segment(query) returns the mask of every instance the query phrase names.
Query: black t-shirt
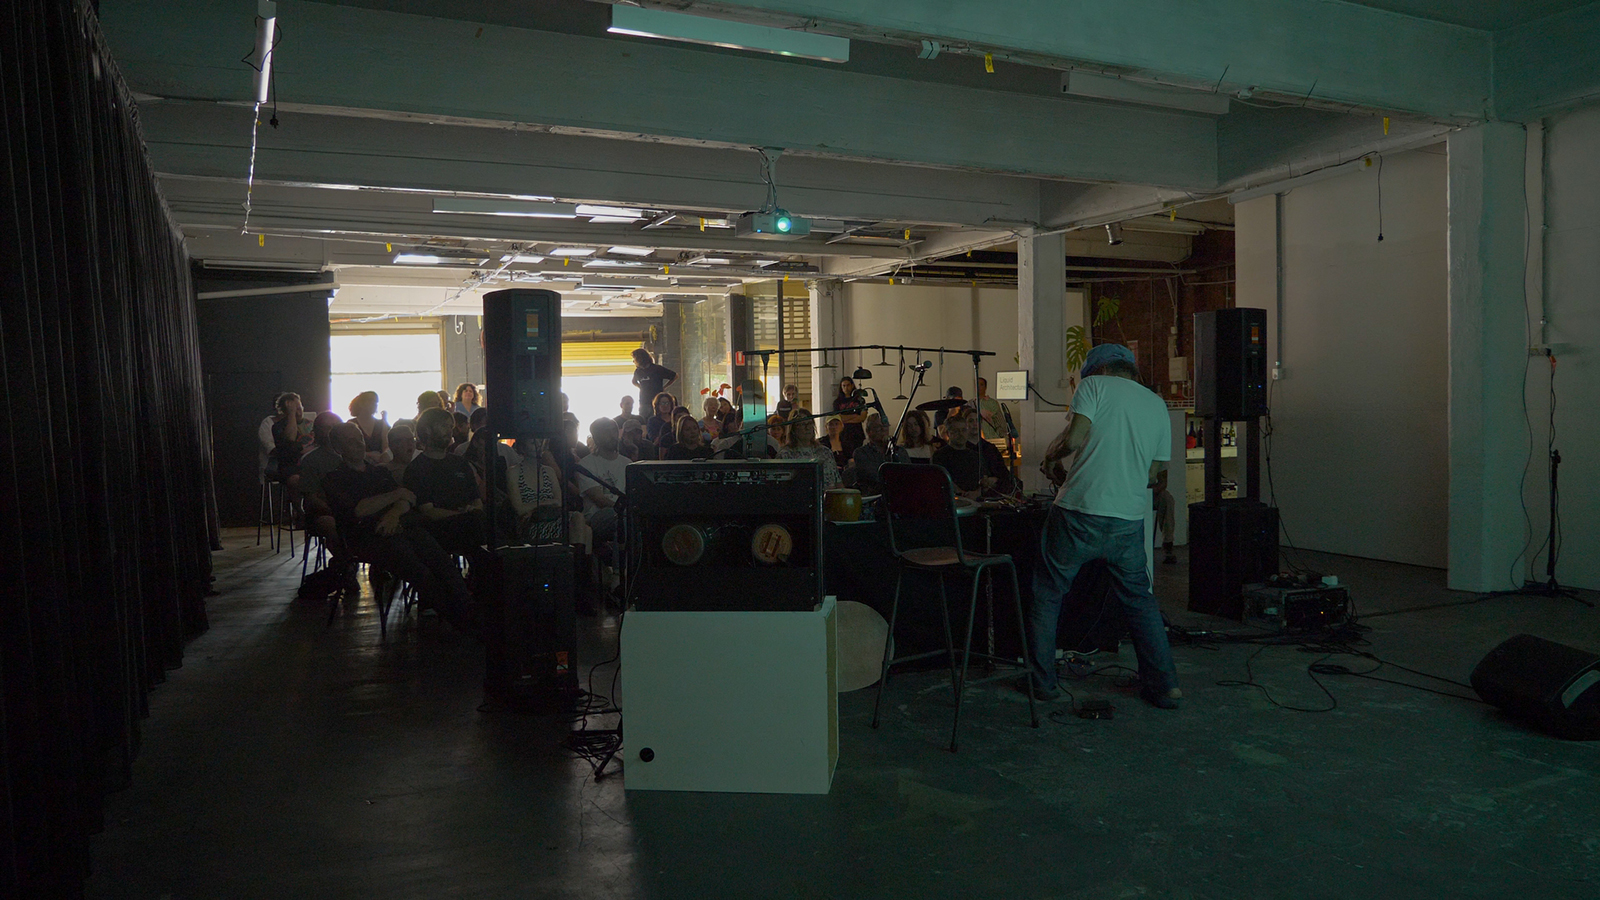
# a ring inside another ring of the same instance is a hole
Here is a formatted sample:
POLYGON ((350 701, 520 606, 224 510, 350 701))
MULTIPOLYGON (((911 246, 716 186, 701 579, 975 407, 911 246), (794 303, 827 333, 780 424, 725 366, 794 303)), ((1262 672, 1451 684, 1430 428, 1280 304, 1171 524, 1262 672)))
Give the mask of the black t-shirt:
POLYGON ((676 441, 673 426, 671 422, 653 416, 645 422, 645 439, 663 449, 674 445, 676 441))
POLYGON ((322 492, 332 510, 341 536, 348 540, 358 541, 373 536, 375 524, 383 511, 364 517, 357 517, 355 510, 357 505, 367 498, 395 490, 398 486, 388 471, 378 466, 368 465, 359 472, 346 464, 342 464, 322 478, 322 492))
POLYGON ((656 363, 651 363, 636 367, 633 378, 634 382, 638 387, 641 409, 648 409, 652 407, 655 396, 664 390, 666 382, 676 379, 678 373, 656 363))
MULTIPOLYGON (((842 414, 855 414, 865 411, 865 400, 860 397, 837 395, 832 404, 834 412, 842 414)), ((842 436, 852 450, 865 442, 864 429, 862 423, 845 423, 842 436)))
POLYGON ((415 494, 417 508, 429 503, 440 509, 460 510, 479 497, 475 471, 463 455, 447 454, 442 459, 433 459, 420 453, 408 464, 404 477, 404 485, 415 494))
POLYGON ((982 453, 982 476, 996 479, 994 490, 1004 493, 1010 493, 1014 486, 1010 472, 1005 467, 1004 459, 994 447, 985 441, 976 446, 958 449, 948 444, 935 451, 932 457, 932 463, 945 467, 960 490, 967 491, 977 490, 979 483, 979 458, 982 453))

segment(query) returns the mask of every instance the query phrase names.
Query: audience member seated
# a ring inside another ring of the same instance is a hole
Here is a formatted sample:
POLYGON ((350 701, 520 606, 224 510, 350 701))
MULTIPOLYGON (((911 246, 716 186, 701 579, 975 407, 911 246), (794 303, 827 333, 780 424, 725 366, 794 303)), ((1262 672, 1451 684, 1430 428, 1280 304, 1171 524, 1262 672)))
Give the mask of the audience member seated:
POLYGON ((444 549, 456 555, 467 556, 484 543, 485 536, 478 476, 466 458, 448 453, 452 416, 442 410, 430 410, 420 416, 417 423, 417 436, 421 451, 408 465, 404 474, 404 487, 413 494, 413 503, 427 530, 444 549))
MULTIPOLYGON (((443 408, 443 403, 437 391, 424 391, 416 398, 416 415, 420 416, 423 411, 434 408, 443 408)), ((410 426, 414 437, 415 417, 398 420, 391 425, 391 431, 403 424, 410 426)))
POLYGON ((342 458, 342 464, 323 478, 321 487, 336 520, 338 532, 353 554, 377 568, 409 582, 417 591, 422 603, 431 606, 456 628, 470 627, 469 591, 452 559, 426 530, 415 524, 407 524, 403 518, 413 507, 415 494, 397 485, 388 472, 367 462, 367 437, 355 422, 335 426, 331 437, 342 458))
POLYGON ((460 448, 464 447, 470 439, 470 418, 464 414, 457 412, 451 413, 452 423, 450 437, 449 452, 455 453, 460 448))
POLYGON ((469 417, 477 410, 483 408, 479 402, 478 390, 472 382, 463 382, 456 387, 454 394, 454 400, 450 408, 454 412, 460 413, 469 417))
POLYGON ((403 421, 392 426, 389 433, 389 445, 392 458, 382 465, 399 481, 403 481, 404 473, 408 465, 417 453, 417 443, 412 424, 403 421))
POLYGON ((690 415, 678 418, 675 443, 664 451, 661 458, 669 460, 690 460, 711 458, 712 447, 704 441, 700 425, 690 415))
POLYGON ((999 453, 988 442, 970 443, 977 431, 977 418, 969 411, 964 410, 947 418, 945 426, 949 442, 934 453, 932 462, 948 470, 961 496, 979 500, 984 491, 1010 493, 1013 487, 1012 479, 999 453), (980 459, 982 475, 980 484, 980 459), (989 453, 982 452, 986 447, 989 453))
POLYGON ((857 445, 846 437, 846 426, 840 415, 828 416, 825 422, 826 435, 822 442, 834 455, 835 463, 842 471, 849 463, 857 445))
POLYGON ((766 458, 776 458, 787 443, 787 416, 775 413, 767 417, 766 442, 766 458))
POLYGON ((635 401, 633 395, 624 395, 620 400, 621 413, 614 418, 620 428, 624 430, 629 422, 638 422, 642 425, 644 421, 642 417, 634 413, 635 401))
POLYGON ((547 441, 525 439, 517 441, 515 449, 518 455, 518 462, 510 466, 506 474, 506 493, 517 516, 518 533, 525 543, 532 545, 555 543, 561 540, 561 518, 564 514, 560 473, 547 441))
POLYGON ((580 461, 587 457, 592 451, 589 443, 579 437, 579 422, 576 416, 564 416, 562 423, 564 438, 568 453, 574 461, 580 461))
POLYGON ((635 417, 622 425, 619 453, 634 460, 652 460, 660 458, 658 448, 644 437, 644 429, 643 420, 635 417))
POLYGON ((620 436, 614 420, 602 418, 592 423, 590 431, 595 450, 581 464, 588 474, 578 473, 578 486, 583 502, 583 513, 596 541, 611 541, 616 537, 618 524, 616 507, 617 497, 605 485, 620 491, 626 491, 626 467, 633 461, 618 452, 620 436))
POLYGON ((349 422, 355 424, 363 435, 368 461, 378 466, 390 458, 387 444, 388 424, 377 418, 379 395, 375 392, 367 391, 359 394, 350 401, 349 408, 351 416, 349 422))
POLYGON ((286 392, 279 395, 276 401, 278 414, 272 426, 273 448, 270 469, 288 486, 291 502, 298 500, 300 479, 298 472, 302 456, 308 451, 313 441, 313 431, 305 425, 301 400, 297 393, 286 392))
POLYGON ((709 396, 703 401, 703 417, 698 421, 703 435, 710 439, 720 438, 722 434, 722 423, 719 397, 709 396))
POLYGON ((863 424, 867 440, 863 445, 855 449, 847 466, 841 473, 844 484, 858 489, 865 495, 880 495, 884 487, 879 477, 879 469, 883 463, 890 461, 890 449, 887 443, 890 427, 882 414, 876 410, 871 410, 863 424))
POLYGON ((646 420, 644 433, 646 440, 656 445, 658 449, 663 449, 673 443, 675 439, 673 431, 673 412, 677 405, 677 399, 670 393, 663 392, 656 395, 652 405, 653 413, 650 419, 646 420))
POLYGON ((897 443, 898 454, 904 461, 912 463, 930 463, 936 446, 933 440, 927 414, 920 410, 912 409, 905 415, 897 443))
MULTIPOLYGON (((951 410, 936 410, 933 419, 933 431, 937 433, 942 431, 947 419, 951 414, 951 410)), ((964 399, 963 392, 959 386, 950 386, 944 395, 946 399, 964 399)), ((963 409, 963 406, 956 409, 963 409)))
POLYGON ((798 404, 798 386, 792 383, 783 385, 780 399, 773 410, 774 414, 787 418, 791 416, 798 404))
POLYGON ((720 435, 725 436, 731 435, 739 430, 741 426, 740 410, 726 397, 719 397, 718 402, 718 416, 720 424, 720 435))
POLYGON ((491 450, 491 445, 514 454, 510 447, 497 441, 491 441, 489 431, 481 429, 474 433, 463 458, 472 466, 479 488, 479 500, 487 507, 491 499, 489 493, 493 489, 492 507, 494 526, 497 535, 508 536, 518 532, 517 515, 509 493, 509 472, 511 464, 504 456, 491 450), (493 473, 486 461, 493 458, 493 473))
POLYGON ((793 421, 787 425, 787 442, 777 455, 783 459, 813 459, 819 461, 822 473, 824 490, 840 486, 840 473, 834 461, 834 453, 816 440, 815 421, 808 410, 796 408, 793 421))

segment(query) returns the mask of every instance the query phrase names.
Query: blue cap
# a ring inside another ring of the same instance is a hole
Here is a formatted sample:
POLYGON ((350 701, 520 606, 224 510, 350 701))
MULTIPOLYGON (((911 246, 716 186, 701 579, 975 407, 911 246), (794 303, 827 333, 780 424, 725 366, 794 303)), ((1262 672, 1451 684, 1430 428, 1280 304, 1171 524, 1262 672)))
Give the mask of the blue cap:
POLYGON ((1093 372, 1106 365, 1118 361, 1125 362, 1136 367, 1137 363, 1136 357, 1130 349, 1124 345, 1107 343, 1093 347, 1086 356, 1084 364, 1080 372, 1081 377, 1089 377, 1093 372))

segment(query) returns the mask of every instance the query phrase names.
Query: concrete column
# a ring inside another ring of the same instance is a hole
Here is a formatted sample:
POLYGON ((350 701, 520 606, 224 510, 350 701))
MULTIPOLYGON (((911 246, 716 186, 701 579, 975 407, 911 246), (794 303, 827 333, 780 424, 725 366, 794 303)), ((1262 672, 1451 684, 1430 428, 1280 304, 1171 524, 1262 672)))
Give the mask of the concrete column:
MULTIPOLYGON (((1065 330, 1073 324, 1084 324, 1081 297, 1074 291, 1075 302, 1069 304, 1065 284, 1065 235, 1058 234, 1018 239, 1018 345, 1021 368, 1029 372, 1032 384, 1053 402, 1066 403, 1072 389, 1064 368, 1065 330)), ((1036 392, 1028 403, 1019 405, 1018 428, 1021 433, 1023 482, 1028 489, 1045 489, 1049 486, 1037 469, 1047 444, 1063 429, 1066 420, 1062 408, 1047 405, 1036 392)))
MULTIPOLYGON (((844 283, 836 278, 809 282, 812 346, 842 346, 841 323, 836 320, 842 316, 844 283)), ((831 408, 840 375, 840 369, 813 370, 811 409, 818 412, 831 408)), ((823 353, 812 353, 809 365, 815 366, 823 363, 823 353)), ((828 354, 829 360, 839 367, 843 365, 841 354, 828 354)))
POLYGON ((1452 589, 1482 591, 1520 586, 1522 573, 1511 569, 1522 545, 1524 524, 1519 497, 1519 482, 1526 452, 1523 430, 1521 384, 1527 362, 1523 273, 1525 237, 1524 180, 1525 133, 1519 125, 1488 122, 1449 135, 1449 351, 1450 355, 1448 584, 1452 589))

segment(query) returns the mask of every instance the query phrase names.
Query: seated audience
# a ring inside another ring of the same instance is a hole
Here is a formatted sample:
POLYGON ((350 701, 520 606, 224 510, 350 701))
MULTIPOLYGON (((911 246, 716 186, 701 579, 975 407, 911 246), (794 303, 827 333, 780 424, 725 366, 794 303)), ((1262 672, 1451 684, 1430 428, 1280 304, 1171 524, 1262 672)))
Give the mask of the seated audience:
POLYGON ((457 453, 459 448, 464 447, 470 439, 470 419, 467 415, 457 412, 450 414, 452 421, 450 436, 449 452, 457 453))
MULTIPOLYGON (((416 413, 419 417, 423 411, 433 408, 442 408, 443 404, 437 391, 424 391, 416 398, 416 413)), ((407 419, 400 419, 391 425, 391 431, 403 424, 410 425, 414 436, 415 417, 407 419)))
POLYGON ((339 451, 333 442, 334 430, 342 423, 338 416, 330 411, 316 415, 312 428, 314 445, 301 459, 299 467, 300 491, 302 496, 306 530, 309 535, 322 538, 330 553, 330 566, 338 569, 344 555, 338 544, 336 525, 332 513, 322 492, 322 481, 328 473, 339 467, 342 461, 339 451))
POLYGON ((766 442, 766 458, 776 458, 786 444, 788 428, 786 416, 775 413, 767 417, 766 442))
POLYGON ((412 425, 402 421, 391 428, 389 434, 389 445, 392 458, 382 465, 399 481, 403 479, 405 469, 417 453, 417 443, 412 425))
POLYGON ((920 410, 911 409, 904 418, 897 444, 898 455, 902 456, 904 461, 914 463, 927 463, 931 461, 936 446, 934 442, 926 413, 920 410))
POLYGON ((659 448, 664 448, 674 442, 673 423, 673 412, 677 405, 676 397, 669 393, 663 392, 656 395, 652 405, 653 414, 645 423, 644 437, 659 448))
POLYGON ((578 474, 578 488, 583 501, 584 517, 597 541, 609 541, 615 538, 617 530, 616 496, 603 485, 622 491, 626 489, 626 467, 633 461, 618 452, 620 436, 614 420, 602 418, 592 423, 590 429, 595 451, 581 462, 587 473, 578 474))
POLYGON ((782 387, 781 398, 772 412, 787 419, 792 415, 798 403, 798 386, 790 382, 782 387))
POLYGON ((389 428, 387 423, 377 418, 379 395, 375 392, 367 391, 359 394, 349 402, 349 409, 351 416, 350 422, 355 424, 363 434, 368 462, 377 465, 383 463, 390 457, 387 445, 387 435, 389 428))
POLYGON ((890 427, 883 415, 876 410, 871 410, 863 424, 867 441, 855 449, 847 466, 841 473, 845 485, 859 489, 865 495, 878 495, 882 493, 882 482, 879 477, 879 469, 883 463, 890 461, 890 449, 887 443, 890 427))
POLYGON ((453 400, 450 410, 470 417, 474 411, 483 408, 480 403, 476 385, 470 382, 463 382, 456 387, 453 400))
POLYGON ((561 517, 564 513, 560 473, 547 441, 526 439, 515 442, 519 462, 509 467, 506 476, 506 491, 512 508, 517 515, 519 536, 529 545, 555 543, 561 540, 561 517))
POLYGON ((984 491, 1011 492, 1013 486, 1010 474, 1005 468, 1003 459, 993 446, 984 441, 975 445, 971 442, 977 430, 977 418, 969 411, 964 410, 947 418, 945 424, 949 442, 934 453, 932 461, 948 471, 962 496, 978 500, 984 491), (980 483, 980 459, 982 475, 980 483))
POLYGON ((708 396, 703 403, 703 416, 699 421, 701 432, 709 439, 715 439, 721 437, 723 424, 721 416, 719 397, 708 396))
POLYGON ((636 417, 622 425, 619 452, 635 461, 660 459, 658 448, 644 437, 644 429, 643 420, 636 417))
POLYGON ((292 501, 299 496, 299 466, 301 459, 313 442, 313 431, 305 426, 301 398, 296 392, 286 392, 279 395, 276 402, 278 414, 272 427, 274 447, 272 453, 273 468, 278 476, 288 487, 292 501))
MULTIPOLYGON (((933 428, 935 432, 940 432, 952 411, 943 409, 935 411, 933 422, 933 428)), ((951 386, 946 390, 945 399, 964 399, 962 389, 958 386, 951 386)), ((966 407, 959 407, 956 409, 963 409, 966 407)))
POLYGON ((417 420, 417 436, 421 451, 408 465, 404 474, 404 485, 413 495, 413 504, 425 527, 443 549, 457 555, 467 556, 484 543, 483 502, 480 495, 478 476, 466 458, 448 452, 452 415, 442 410, 428 410, 417 420))
POLYGON ((824 489, 839 487, 841 479, 831 451, 817 441, 816 436, 815 421, 808 410, 797 408, 794 413, 794 420, 787 425, 787 441, 777 457, 784 459, 813 459, 820 462, 824 489))
POLYGON ((434 607, 448 622, 461 629, 470 626, 469 591, 452 559, 428 532, 416 524, 408 525, 403 518, 412 509, 415 496, 410 490, 397 486, 389 472, 368 463, 367 437, 355 422, 335 426, 331 436, 342 457, 342 464, 323 478, 321 486, 346 546, 359 558, 414 585, 423 604, 434 607))
POLYGON ((675 443, 664 451, 661 458, 671 460, 683 460, 706 459, 711 456, 712 448, 704 441, 700 425, 690 415, 678 418, 675 443))
POLYGON ((834 455, 836 465, 842 470, 850 461, 857 444, 847 438, 846 424, 840 416, 830 416, 825 420, 826 436, 822 442, 834 455))
POLYGON ((621 413, 614 418, 620 428, 625 429, 627 424, 632 421, 643 423, 643 418, 634 413, 635 401, 633 395, 624 395, 620 400, 621 413))
POLYGON ((741 423, 740 411, 728 397, 719 397, 718 402, 718 417, 721 425, 720 432, 721 436, 728 436, 739 430, 741 423))

